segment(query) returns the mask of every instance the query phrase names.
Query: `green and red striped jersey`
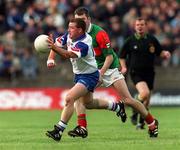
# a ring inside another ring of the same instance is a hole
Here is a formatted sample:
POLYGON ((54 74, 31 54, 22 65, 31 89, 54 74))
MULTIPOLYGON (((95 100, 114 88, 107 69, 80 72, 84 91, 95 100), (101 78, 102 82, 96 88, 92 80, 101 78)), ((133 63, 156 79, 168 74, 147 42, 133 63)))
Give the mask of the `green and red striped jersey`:
POLYGON ((90 34, 93 40, 93 47, 95 54, 96 61, 99 69, 102 68, 103 65, 105 61, 106 57, 106 56, 111 54, 113 57, 114 58, 112 63, 109 69, 118 68, 119 68, 120 65, 118 57, 114 51, 111 47, 111 45, 110 40, 108 35, 102 28, 97 25, 93 24, 91 24, 89 29, 88 34, 90 34))

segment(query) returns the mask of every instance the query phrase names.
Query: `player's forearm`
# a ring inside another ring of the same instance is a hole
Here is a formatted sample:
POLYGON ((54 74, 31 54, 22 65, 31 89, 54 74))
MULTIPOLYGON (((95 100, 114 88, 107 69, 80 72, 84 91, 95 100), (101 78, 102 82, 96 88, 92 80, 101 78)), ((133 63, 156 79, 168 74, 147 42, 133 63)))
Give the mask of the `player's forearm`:
POLYGON ((60 55, 64 58, 66 59, 71 58, 68 52, 65 50, 61 48, 56 47, 52 49, 52 50, 60 55))
POLYGON ((101 73, 102 76, 107 70, 107 68, 108 70, 113 61, 113 56, 112 55, 108 55, 108 57, 107 55, 103 66, 100 71, 101 73))
POLYGON ((124 59, 120 59, 121 69, 122 70, 120 70, 122 74, 126 74, 127 72, 126 60, 124 59))
POLYGON ((120 59, 120 63, 122 68, 126 68, 127 67, 126 64, 126 60, 124 59, 120 59))
POLYGON ((52 46, 52 50, 60 55, 64 58, 66 59, 71 58, 77 58, 77 55, 62 48, 58 47, 54 45, 52 46))
POLYGON ((56 55, 56 53, 52 50, 51 50, 48 57, 48 60, 54 60, 56 55))

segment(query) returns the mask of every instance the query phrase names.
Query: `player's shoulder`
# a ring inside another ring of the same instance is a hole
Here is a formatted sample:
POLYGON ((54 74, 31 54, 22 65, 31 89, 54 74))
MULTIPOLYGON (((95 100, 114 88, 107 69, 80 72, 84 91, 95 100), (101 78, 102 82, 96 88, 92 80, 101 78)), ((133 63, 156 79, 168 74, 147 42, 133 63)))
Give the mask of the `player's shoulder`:
POLYGON ((92 24, 92 28, 91 32, 96 33, 102 32, 106 33, 106 32, 103 28, 98 25, 94 24, 92 24))
POLYGON ((93 38, 87 33, 85 33, 86 38, 93 38))
POLYGON ((149 40, 152 40, 157 42, 158 40, 156 36, 150 33, 147 33, 147 36, 149 40))
POLYGON ((103 28, 96 24, 92 24, 92 28, 98 30, 103 30, 103 28))
POLYGON ((86 32, 86 38, 88 41, 92 41, 92 37, 88 34, 86 32))
POLYGON ((153 34, 149 33, 146 33, 146 36, 149 38, 156 38, 153 34))
POLYGON ((94 23, 92 27, 92 31, 96 36, 96 38, 101 37, 109 37, 108 33, 101 27, 95 24, 94 23))
POLYGON ((135 37, 134 34, 131 35, 125 38, 125 43, 130 43, 128 42, 134 41, 135 37))
POLYGON ((79 41, 81 42, 85 42, 83 43, 91 44, 92 42, 92 37, 88 34, 86 33, 84 38, 79 41))

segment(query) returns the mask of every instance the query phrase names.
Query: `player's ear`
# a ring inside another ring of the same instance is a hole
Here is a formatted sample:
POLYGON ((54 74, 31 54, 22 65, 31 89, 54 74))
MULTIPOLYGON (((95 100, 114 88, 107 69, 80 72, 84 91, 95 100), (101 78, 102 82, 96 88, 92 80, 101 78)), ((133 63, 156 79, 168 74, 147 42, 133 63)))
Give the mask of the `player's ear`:
POLYGON ((81 28, 79 28, 79 33, 83 33, 83 29, 81 28))

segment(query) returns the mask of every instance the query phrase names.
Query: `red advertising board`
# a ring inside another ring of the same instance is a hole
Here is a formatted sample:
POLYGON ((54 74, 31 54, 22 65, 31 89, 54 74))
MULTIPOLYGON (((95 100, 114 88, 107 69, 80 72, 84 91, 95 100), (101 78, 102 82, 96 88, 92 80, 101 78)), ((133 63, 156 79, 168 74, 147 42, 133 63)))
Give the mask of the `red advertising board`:
MULTIPOLYGON (((29 109, 62 109, 64 105, 64 98, 68 90, 69 89, 63 88, 12 88, 9 89, 0 89, 0 110, 10 110, 29 109)), ((119 98, 117 94, 113 88, 98 88, 94 93, 94 97, 97 98, 102 98, 108 100, 116 101, 119 98)))

